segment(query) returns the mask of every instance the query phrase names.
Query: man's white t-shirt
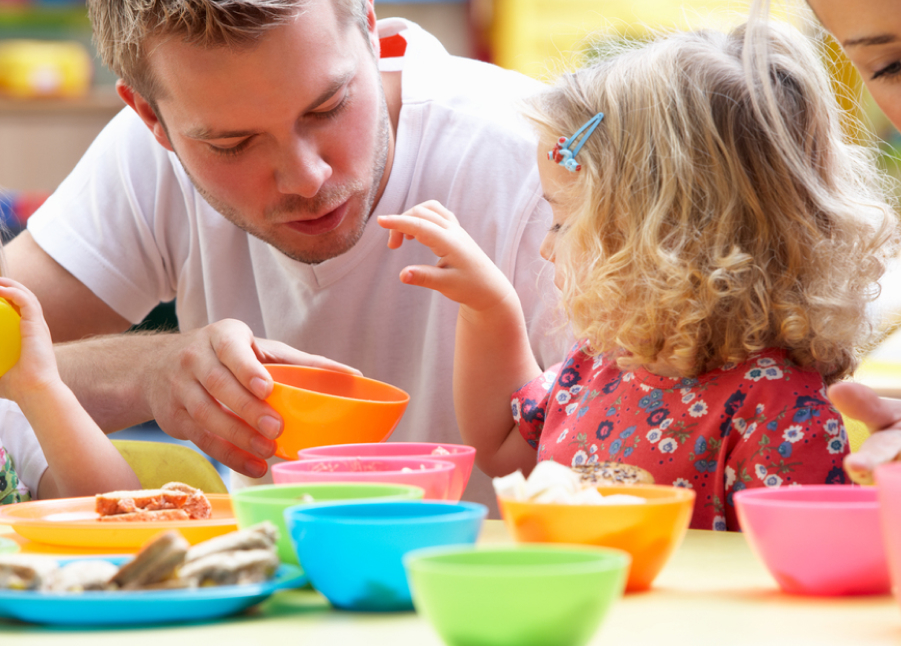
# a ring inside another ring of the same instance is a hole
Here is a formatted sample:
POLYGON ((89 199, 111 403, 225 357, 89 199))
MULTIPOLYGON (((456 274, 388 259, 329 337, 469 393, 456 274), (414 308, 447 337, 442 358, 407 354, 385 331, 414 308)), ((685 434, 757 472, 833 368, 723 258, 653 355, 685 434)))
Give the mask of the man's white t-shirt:
MULTIPOLYGON (((175 298, 180 330, 191 330, 225 318, 240 319, 258 336, 282 341, 306 352, 322 355, 358 368, 366 376, 396 385, 411 394, 410 406, 390 440, 460 443, 452 402, 452 364, 457 305, 436 292, 402 284, 397 276, 409 264, 434 264, 435 258, 425 246, 407 242, 398 250, 387 249, 387 231, 378 226, 375 215, 400 213, 425 200, 438 200, 456 214, 462 225, 514 283, 523 302, 535 355, 544 367, 560 360, 569 342, 556 333, 553 272, 537 252, 551 220, 550 206, 543 200, 535 162, 537 139, 517 110, 516 99, 541 90, 538 81, 482 62, 450 56, 433 36, 408 21, 389 19, 378 22, 381 39, 391 37, 391 57, 380 60, 382 71, 402 70, 403 105, 399 117, 395 154, 387 186, 359 242, 348 253, 315 265, 300 264, 230 223, 210 206, 194 188, 176 156, 162 148, 133 111, 127 108, 112 120, 67 179, 27 224, 38 245, 125 318, 138 323, 157 303, 175 298)), ((465 498, 494 503, 487 477, 476 471, 465 498)), ((249 479, 234 473, 233 486, 242 487, 249 479)))

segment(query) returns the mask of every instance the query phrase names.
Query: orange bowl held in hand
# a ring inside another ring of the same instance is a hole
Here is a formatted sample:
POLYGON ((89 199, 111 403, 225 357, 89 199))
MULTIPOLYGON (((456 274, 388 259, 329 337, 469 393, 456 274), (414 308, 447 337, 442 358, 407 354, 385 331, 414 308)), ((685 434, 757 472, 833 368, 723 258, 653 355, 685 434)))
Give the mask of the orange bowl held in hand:
POLYGON ((538 503, 498 497, 500 511, 508 530, 517 542, 536 543, 562 543, 591 545, 622 549, 633 557, 626 587, 627 592, 641 591, 649 588, 683 538, 690 522, 696 492, 689 489, 659 485, 633 485, 629 486, 601 486, 597 489, 602 495, 623 494, 644 498, 646 502, 637 504, 575 505, 538 503))
POLYGON ((284 419, 284 431, 276 440, 276 455, 287 460, 296 460, 301 449, 317 446, 348 443, 381 442, 388 438, 401 418, 409 401, 409 395, 400 389, 385 383, 348 373, 342 373, 317 368, 267 363, 266 367, 275 381, 272 393, 266 400, 284 419))

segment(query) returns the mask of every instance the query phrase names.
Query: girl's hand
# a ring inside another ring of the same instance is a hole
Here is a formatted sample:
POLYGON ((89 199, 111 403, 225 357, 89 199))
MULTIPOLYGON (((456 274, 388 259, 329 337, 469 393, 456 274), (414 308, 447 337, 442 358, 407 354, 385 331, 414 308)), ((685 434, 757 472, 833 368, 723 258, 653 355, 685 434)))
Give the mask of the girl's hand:
POLYGON ((59 379, 59 375, 49 329, 44 319, 40 305, 36 297, 26 288, 14 280, 0 277, 0 296, 18 308, 21 316, 20 328, 22 340, 20 357, 17 363, 4 375, 0 379, 0 396, 18 402, 24 394, 38 390, 59 379))
POLYGON ((380 216, 377 223, 390 231, 388 246, 393 249, 399 248, 404 239, 414 239, 428 247, 439 258, 435 266, 415 265, 404 268, 400 275, 401 281, 407 284, 425 287, 435 290, 454 301, 479 312, 485 311, 502 302, 516 291, 503 273, 459 224, 454 214, 436 201, 428 201, 412 208, 402 215, 380 216))

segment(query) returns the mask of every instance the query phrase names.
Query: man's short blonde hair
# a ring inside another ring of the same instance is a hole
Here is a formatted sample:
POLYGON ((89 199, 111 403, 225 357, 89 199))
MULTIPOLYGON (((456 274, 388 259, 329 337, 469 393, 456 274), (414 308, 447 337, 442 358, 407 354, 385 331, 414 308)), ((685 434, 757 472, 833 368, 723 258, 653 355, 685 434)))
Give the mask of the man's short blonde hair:
POLYGON ((773 23, 745 26, 730 33, 704 32, 665 34, 645 45, 624 45, 622 51, 565 77, 532 101, 527 112, 547 143, 571 134, 597 112, 605 112, 604 121, 586 141, 577 159, 582 167, 563 196, 570 214, 555 246, 557 271, 563 275, 563 303, 576 333, 589 342, 593 352, 616 356, 622 368, 663 363, 690 377, 770 347, 784 348, 798 365, 818 369, 829 383, 851 374, 872 330, 866 313, 898 237, 893 183, 877 166, 874 149, 852 143, 842 128, 842 115, 815 45, 793 28, 773 23))
MULTIPOLYGON (((161 89, 150 71, 145 47, 149 40, 168 36, 180 38, 186 43, 204 48, 227 47, 233 48, 252 47, 265 32, 295 19, 316 0, 87 0, 95 44, 104 63, 128 85, 152 104, 161 97, 161 89)), ((368 30, 366 0, 318 0, 333 3, 340 18, 357 22, 365 34, 368 30)))

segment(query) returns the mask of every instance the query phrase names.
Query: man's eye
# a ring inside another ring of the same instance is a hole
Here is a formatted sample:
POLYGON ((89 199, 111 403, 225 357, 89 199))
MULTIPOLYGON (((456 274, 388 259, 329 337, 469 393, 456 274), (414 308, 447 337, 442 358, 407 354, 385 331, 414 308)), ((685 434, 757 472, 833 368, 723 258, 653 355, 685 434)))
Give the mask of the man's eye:
POLYGON ((222 147, 211 145, 209 145, 212 151, 218 155, 227 156, 236 156, 247 147, 250 139, 246 139, 236 145, 231 147, 222 147))
POLYGON ((342 96, 341 100, 332 107, 322 111, 313 112, 312 116, 318 119, 332 119, 337 117, 345 108, 348 102, 348 94, 345 92, 342 96))
POLYGON ((896 61, 889 64, 877 71, 871 76, 871 80, 874 80, 883 77, 887 78, 896 77, 901 73, 901 61, 896 61))

